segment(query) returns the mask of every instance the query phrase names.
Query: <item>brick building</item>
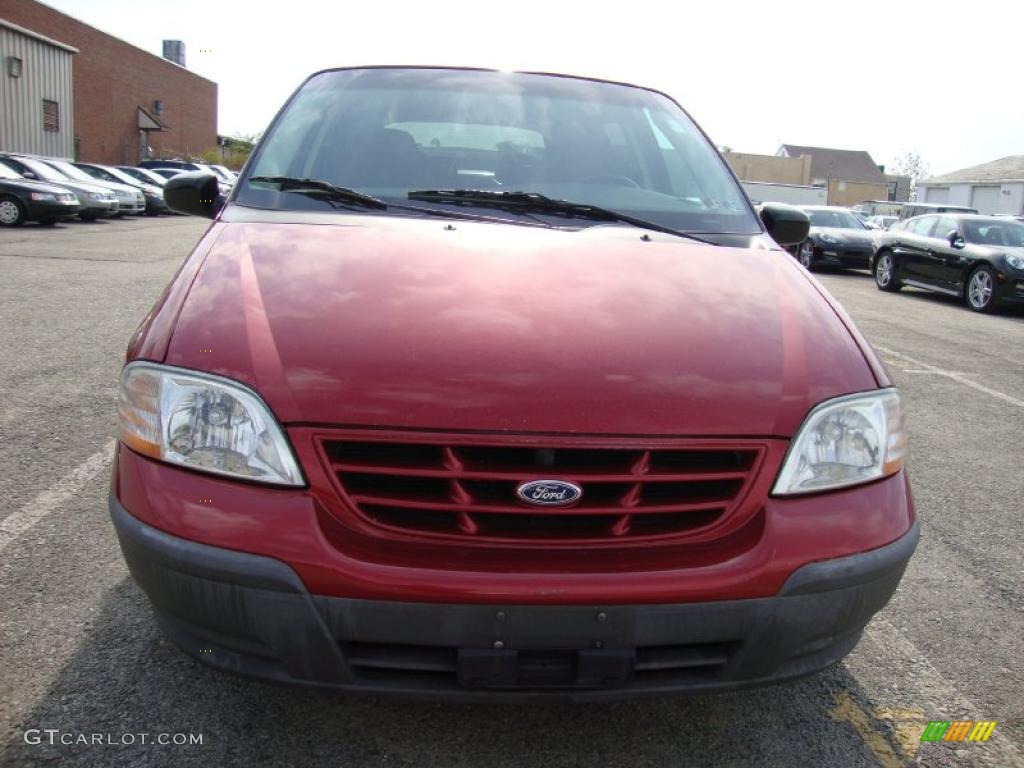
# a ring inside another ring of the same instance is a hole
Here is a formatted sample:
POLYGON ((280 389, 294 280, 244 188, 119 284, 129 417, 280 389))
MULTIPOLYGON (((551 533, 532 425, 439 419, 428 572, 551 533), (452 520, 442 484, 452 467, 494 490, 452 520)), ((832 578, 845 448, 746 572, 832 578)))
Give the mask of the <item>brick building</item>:
POLYGON ((4 0, 0 12, 7 21, 78 50, 72 68, 74 155, 84 161, 114 164, 135 164, 150 151, 153 157, 174 157, 198 154, 217 145, 217 84, 190 71, 184 67, 141 49, 33 0, 4 0))

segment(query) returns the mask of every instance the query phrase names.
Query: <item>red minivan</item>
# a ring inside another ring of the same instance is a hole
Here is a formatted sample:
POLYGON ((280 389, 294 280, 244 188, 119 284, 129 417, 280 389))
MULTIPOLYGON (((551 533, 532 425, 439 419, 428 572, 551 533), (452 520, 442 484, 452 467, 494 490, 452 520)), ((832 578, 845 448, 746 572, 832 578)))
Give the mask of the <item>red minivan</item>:
POLYGON ((310 76, 276 117, 226 201, 212 176, 186 173, 167 182, 169 205, 214 221, 130 342, 120 389, 120 434, 109 506, 125 558, 167 635, 186 652, 214 667, 269 680, 341 690, 462 698, 606 697, 712 690, 786 680, 821 669, 846 655, 895 590, 919 537, 904 466, 906 435, 900 397, 868 344, 823 287, 779 247, 806 237, 806 215, 778 205, 755 211, 710 141, 671 97, 642 87, 574 77, 447 68, 380 67, 330 70, 310 76))

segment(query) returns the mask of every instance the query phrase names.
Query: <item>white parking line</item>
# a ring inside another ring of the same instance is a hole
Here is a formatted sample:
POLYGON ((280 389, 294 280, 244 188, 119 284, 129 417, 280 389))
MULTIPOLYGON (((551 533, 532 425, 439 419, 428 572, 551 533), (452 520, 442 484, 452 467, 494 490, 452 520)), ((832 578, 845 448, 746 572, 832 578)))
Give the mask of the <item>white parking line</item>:
POLYGON ((83 486, 108 465, 112 457, 115 441, 110 439, 101 449, 90 456, 51 488, 40 493, 32 500, 0 522, 0 554, 20 536, 49 514, 58 509, 80 491, 83 486))
POLYGON ((895 356, 916 366, 921 370, 915 372, 928 372, 945 377, 981 392, 1004 401, 1019 408, 1024 408, 1024 401, 999 391, 974 382, 965 375, 959 372, 944 370, 938 367, 912 358, 900 352, 876 345, 876 350, 885 354, 895 356))

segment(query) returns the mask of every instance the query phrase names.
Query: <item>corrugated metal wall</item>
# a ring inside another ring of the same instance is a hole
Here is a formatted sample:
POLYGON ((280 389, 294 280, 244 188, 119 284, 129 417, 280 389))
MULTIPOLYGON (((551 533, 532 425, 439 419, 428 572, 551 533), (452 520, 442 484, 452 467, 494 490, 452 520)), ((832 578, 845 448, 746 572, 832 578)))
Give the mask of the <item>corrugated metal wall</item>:
POLYGON ((0 24, 0 150, 72 158, 74 151, 72 71, 73 53, 22 34, 0 24), (43 100, 56 101, 59 106, 59 131, 43 131, 43 100), (8 65, 9 57, 16 57, 22 60, 22 75, 17 78, 9 76, 8 65))

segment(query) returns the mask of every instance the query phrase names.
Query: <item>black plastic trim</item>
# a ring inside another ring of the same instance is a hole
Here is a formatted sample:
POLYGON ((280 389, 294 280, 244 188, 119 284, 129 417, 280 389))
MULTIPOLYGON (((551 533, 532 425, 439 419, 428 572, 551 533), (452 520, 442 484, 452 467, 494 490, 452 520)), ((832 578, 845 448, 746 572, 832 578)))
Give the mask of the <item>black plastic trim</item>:
POLYGON ((160 628, 185 652, 209 666, 250 677, 292 685, 411 698, 480 701, 556 698, 592 700, 724 690, 776 683, 808 675, 835 663, 852 650, 870 618, 888 602, 919 539, 917 523, 898 541, 864 554, 810 564, 796 571, 775 597, 682 604, 570 605, 440 604, 311 596, 294 570, 276 559, 218 548, 173 536, 136 519, 112 496, 108 507, 131 573, 152 602, 160 628))

